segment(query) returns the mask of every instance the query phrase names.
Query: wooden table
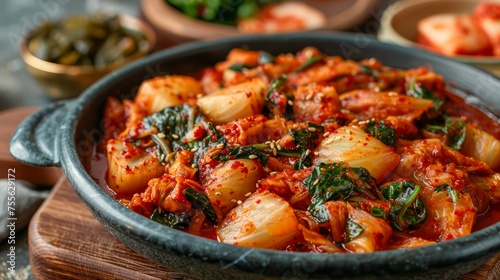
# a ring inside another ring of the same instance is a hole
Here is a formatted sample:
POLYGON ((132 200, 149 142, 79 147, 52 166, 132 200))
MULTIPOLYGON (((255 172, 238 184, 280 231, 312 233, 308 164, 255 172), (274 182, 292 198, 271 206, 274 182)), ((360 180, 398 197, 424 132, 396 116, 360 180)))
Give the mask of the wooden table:
MULTIPOLYGON (((32 274, 37 279, 195 279, 189 276, 173 271, 141 256, 130 249, 111 235, 102 226, 92 215, 74 191, 65 177, 59 173, 59 180, 55 184, 51 194, 31 220, 28 239, 32 274)), ((461 280, 492 280, 500 278, 500 254, 476 270, 458 279, 461 280)), ((7 114, 18 121, 35 109, 33 108, 23 109, 7 114)), ((53 171, 45 169, 30 169, 33 178, 39 178, 42 174, 53 171)), ((7 161, 7 165, 14 164, 13 159, 6 157, 5 152, 0 160, 7 161)), ((5 141, 11 137, 2 137, 0 141, 5 141)), ((1 117, 5 115, 0 115, 0 123, 5 123, 1 117)), ((23 169, 22 165, 16 168, 23 169)))

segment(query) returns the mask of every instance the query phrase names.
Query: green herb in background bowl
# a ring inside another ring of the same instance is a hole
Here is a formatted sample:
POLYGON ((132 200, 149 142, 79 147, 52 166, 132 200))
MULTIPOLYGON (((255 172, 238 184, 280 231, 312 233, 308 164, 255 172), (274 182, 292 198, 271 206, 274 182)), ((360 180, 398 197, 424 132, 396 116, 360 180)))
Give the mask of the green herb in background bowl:
POLYGON ((188 0, 190 1, 182 0, 166 0, 166 2, 180 11, 189 17, 204 20, 210 22, 219 23, 229 25, 236 25, 239 19, 252 17, 256 15, 263 6, 282 2, 282 0, 188 0))

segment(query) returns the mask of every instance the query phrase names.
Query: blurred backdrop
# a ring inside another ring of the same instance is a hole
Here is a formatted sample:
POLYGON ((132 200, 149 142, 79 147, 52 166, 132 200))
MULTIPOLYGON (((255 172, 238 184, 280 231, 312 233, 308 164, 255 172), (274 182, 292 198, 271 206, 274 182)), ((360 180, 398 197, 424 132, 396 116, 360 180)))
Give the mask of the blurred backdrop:
MULTIPOLYGON (((18 44, 23 34, 47 20, 52 21, 75 14, 98 11, 113 12, 135 16, 139 16, 141 0, 17 0, 3 1, 0 11, 0 55, 0 110, 22 106, 44 105, 52 101, 37 83, 32 76, 28 74, 18 52, 18 44)), ((377 3, 372 6, 376 7, 370 14, 365 23, 357 26, 351 31, 356 32, 369 33, 375 36, 381 13, 388 5, 397 0, 369 0, 377 3)))
POLYGON ((92 12, 102 10, 132 15, 137 16, 140 0, 35 0, 11 0, 9 1, 3 1, 0 10, 0 55, 0 110, 21 106, 43 105, 52 101, 34 79, 26 72, 22 61, 18 53, 18 43, 21 37, 27 30, 31 30, 44 21, 49 20, 54 20, 69 15, 87 12, 92 12))

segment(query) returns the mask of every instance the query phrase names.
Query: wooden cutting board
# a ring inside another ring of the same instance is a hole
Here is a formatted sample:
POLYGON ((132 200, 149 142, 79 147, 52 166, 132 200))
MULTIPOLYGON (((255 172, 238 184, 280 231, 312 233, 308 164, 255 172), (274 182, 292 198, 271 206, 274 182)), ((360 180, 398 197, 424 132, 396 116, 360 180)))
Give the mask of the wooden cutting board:
POLYGON ((195 279, 161 266, 143 257, 131 250, 105 230, 101 225, 92 215, 74 191, 66 178, 62 177, 55 186, 51 194, 32 219, 29 229, 28 238, 30 254, 30 261, 32 273, 35 279, 195 279))
MULTIPOLYGON (((52 192, 31 220, 28 237, 30 255, 31 269, 35 279, 194 279, 194 278, 171 270, 141 256, 130 249, 110 234, 93 216, 74 191, 65 177, 59 171, 55 171, 60 178, 53 188, 52 192)), ((500 279, 500 254, 479 268, 459 279, 461 280, 491 280, 500 279)), ((11 134, 16 125, 14 119, 18 122, 37 108, 23 108, 11 111, 6 114, 0 111, 0 123, 5 124, 7 120, 1 117, 8 115, 11 129, 3 132, 8 134, 0 134, 0 147, 6 147, 11 134)), ((4 152, 0 160, 4 164, 0 166, 11 166, 17 162, 9 154, 4 152)), ((54 172, 54 169, 41 169, 31 169, 31 179, 37 179, 46 172, 54 172)), ((18 169, 31 168, 20 164, 18 169)), ((53 173, 47 178, 53 178, 53 173)))

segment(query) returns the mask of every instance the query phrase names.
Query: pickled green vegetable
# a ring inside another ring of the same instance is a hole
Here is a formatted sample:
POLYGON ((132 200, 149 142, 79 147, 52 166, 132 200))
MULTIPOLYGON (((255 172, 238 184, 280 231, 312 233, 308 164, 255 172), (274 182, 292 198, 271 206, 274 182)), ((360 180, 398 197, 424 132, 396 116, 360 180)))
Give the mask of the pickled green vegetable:
POLYGON ((118 15, 110 15, 99 13, 95 14, 83 15, 78 15, 67 18, 57 22, 46 22, 41 25, 28 42, 28 50, 36 57, 46 61, 66 65, 84 65, 95 66, 96 68, 103 67, 110 64, 120 62, 137 53, 147 52, 149 46, 145 37, 141 32, 125 28, 120 23, 120 19, 118 15))

